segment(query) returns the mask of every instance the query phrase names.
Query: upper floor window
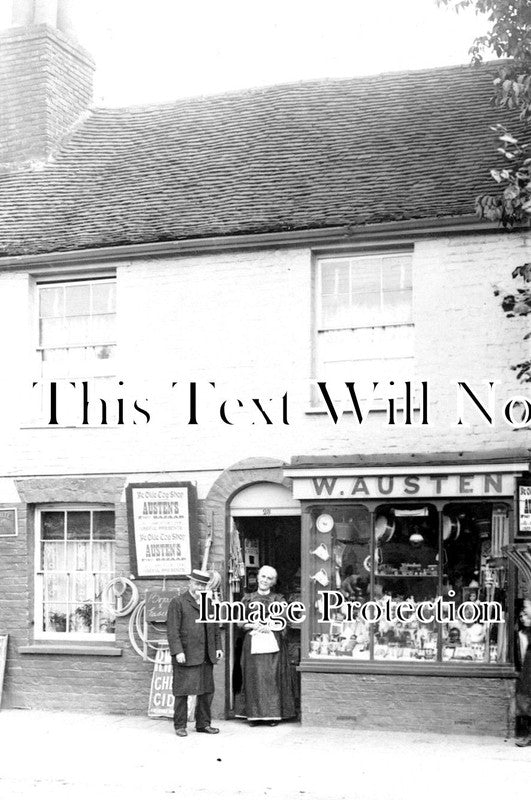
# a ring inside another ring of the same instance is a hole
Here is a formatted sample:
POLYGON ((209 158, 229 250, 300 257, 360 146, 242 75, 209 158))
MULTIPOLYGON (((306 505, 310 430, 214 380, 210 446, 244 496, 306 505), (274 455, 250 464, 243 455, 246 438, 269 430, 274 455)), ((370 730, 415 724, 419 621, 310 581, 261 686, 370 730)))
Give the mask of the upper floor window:
POLYGON ((412 252, 392 253, 323 258, 318 261, 316 312, 317 331, 315 375, 318 380, 341 381, 405 380, 412 377, 414 353, 414 332, 412 306, 412 252))
POLYGON ((107 377, 114 374, 114 360, 116 345, 116 284, 114 278, 43 284, 39 284, 39 323, 38 346, 42 363, 42 379, 49 380, 107 377))
POLYGON ((86 381, 90 393, 94 396, 108 396, 115 386, 116 364, 116 281, 112 276, 68 281, 43 280, 36 283, 36 360, 33 376, 36 385, 31 395, 26 417, 30 424, 39 424, 50 418, 50 383, 57 382, 60 386, 59 425, 71 425, 80 423, 80 383, 86 381))

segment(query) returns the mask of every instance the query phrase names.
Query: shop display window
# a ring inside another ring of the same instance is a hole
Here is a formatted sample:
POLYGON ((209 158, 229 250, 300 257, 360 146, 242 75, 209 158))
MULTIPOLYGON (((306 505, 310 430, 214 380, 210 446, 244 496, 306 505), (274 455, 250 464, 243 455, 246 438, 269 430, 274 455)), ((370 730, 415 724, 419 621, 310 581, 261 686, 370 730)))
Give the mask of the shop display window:
POLYGON ((102 603, 102 595, 104 588, 115 572, 115 538, 114 511, 108 508, 45 508, 37 510, 36 519, 37 540, 36 555, 35 629, 37 638, 109 638, 114 636, 115 621, 111 613, 102 603))
POLYGON ((397 501, 366 506, 359 504, 317 506, 310 509, 311 529, 310 552, 310 658, 346 658, 369 661, 446 662, 503 663, 507 661, 507 625, 505 619, 507 600, 507 564, 502 548, 508 543, 509 507, 502 503, 485 502, 411 503, 397 501), (327 602, 324 592, 332 592, 327 602))

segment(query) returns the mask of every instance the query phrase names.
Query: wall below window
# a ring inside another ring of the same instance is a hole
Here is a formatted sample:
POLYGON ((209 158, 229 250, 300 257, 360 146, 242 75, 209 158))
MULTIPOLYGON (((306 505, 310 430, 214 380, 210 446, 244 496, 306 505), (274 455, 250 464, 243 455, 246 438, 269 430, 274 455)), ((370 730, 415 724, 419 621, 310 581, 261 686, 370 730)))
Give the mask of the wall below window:
POLYGON ((372 675, 306 673, 301 675, 302 721, 304 725, 340 727, 352 729, 393 730, 458 734, 475 734, 505 737, 512 735, 513 726, 511 698, 514 692, 514 682, 510 679, 471 677, 452 677, 401 675, 372 675))

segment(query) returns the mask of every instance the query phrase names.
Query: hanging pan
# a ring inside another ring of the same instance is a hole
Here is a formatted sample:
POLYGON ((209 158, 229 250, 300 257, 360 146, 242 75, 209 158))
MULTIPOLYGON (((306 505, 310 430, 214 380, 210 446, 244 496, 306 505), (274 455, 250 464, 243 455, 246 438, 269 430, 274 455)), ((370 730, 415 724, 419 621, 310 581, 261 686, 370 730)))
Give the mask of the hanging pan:
POLYGON ((445 544, 450 544, 458 539, 461 531, 460 521, 457 517, 449 516, 443 514, 442 520, 443 536, 443 540, 445 544))
POLYGON ((396 525, 394 518, 390 520, 386 515, 381 515, 376 518, 375 525, 375 535, 377 544, 380 545, 384 544, 390 541, 394 534, 396 525))

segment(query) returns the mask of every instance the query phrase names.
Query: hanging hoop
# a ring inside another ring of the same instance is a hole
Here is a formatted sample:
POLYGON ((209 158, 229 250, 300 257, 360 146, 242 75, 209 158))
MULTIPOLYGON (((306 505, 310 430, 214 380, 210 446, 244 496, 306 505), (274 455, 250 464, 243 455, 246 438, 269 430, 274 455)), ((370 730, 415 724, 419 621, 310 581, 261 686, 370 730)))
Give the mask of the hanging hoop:
POLYGON ((134 582, 127 578, 121 577, 115 577, 109 581, 102 591, 102 604, 107 611, 116 617, 126 616, 133 611, 138 602, 139 596, 138 588, 134 582), (128 602, 123 606, 122 599, 128 588, 131 592, 131 596, 128 602))

